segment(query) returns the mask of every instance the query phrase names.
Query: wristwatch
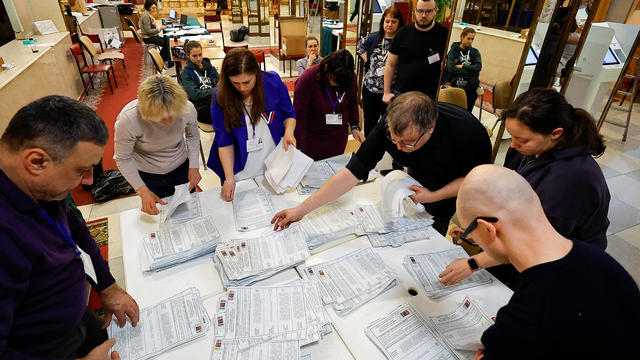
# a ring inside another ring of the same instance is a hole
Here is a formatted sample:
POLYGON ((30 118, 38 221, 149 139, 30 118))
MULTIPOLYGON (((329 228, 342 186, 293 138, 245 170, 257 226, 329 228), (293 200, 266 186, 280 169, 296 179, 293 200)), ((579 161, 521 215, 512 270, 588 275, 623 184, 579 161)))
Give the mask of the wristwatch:
POLYGON ((472 257, 469 257, 467 261, 472 271, 478 270, 479 268, 479 266, 476 260, 472 257))
POLYGON ((351 127, 351 131, 357 130, 360 131, 361 129, 358 125, 354 125, 352 126, 351 127))

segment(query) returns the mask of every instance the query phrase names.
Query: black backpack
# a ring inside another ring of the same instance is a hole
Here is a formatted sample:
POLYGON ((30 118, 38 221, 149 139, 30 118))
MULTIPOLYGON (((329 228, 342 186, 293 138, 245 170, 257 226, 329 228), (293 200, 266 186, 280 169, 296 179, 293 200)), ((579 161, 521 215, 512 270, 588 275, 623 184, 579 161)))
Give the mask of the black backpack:
POLYGON ((249 28, 246 26, 241 26, 239 29, 235 30, 231 30, 230 33, 231 41, 236 42, 241 42, 245 40, 245 38, 249 33, 249 28))

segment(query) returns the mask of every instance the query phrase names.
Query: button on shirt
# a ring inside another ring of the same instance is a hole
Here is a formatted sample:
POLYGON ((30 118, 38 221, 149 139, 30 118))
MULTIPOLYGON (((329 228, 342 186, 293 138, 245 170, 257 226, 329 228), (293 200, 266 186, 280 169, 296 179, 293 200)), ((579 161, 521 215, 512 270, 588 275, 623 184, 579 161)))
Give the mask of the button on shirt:
POLYGON ((83 220, 78 218, 63 201, 42 202, 37 204, 23 192, 0 170, 0 324, 0 359, 12 359, 30 357, 46 357, 49 352, 57 348, 79 322, 86 308, 87 294, 87 280, 81 260, 77 259, 75 251, 39 212, 41 206, 52 219, 61 221, 69 231, 74 242, 91 257, 97 276, 99 285, 91 284, 99 292, 114 283, 108 267, 83 220))

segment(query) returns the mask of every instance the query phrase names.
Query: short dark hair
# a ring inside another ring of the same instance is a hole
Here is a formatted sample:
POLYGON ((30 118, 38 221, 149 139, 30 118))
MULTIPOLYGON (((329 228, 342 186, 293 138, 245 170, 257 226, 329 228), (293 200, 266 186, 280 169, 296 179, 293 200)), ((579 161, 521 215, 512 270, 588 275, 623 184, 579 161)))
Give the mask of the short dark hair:
POLYGON ((422 92, 412 91, 394 97, 392 103, 388 106, 386 118, 389 128, 396 134, 400 136, 412 124, 418 127, 420 131, 428 131, 435 123, 438 117, 438 110, 436 102, 422 92))
POLYGON ((145 0, 144 7, 145 10, 149 11, 152 5, 157 5, 157 2, 154 0, 145 0))
POLYGON ((7 147, 10 152, 17 152, 30 147, 36 147, 44 149, 55 162, 59 163, 64 161, 79 141, 88 141, 100 146, 106 145, 109 135, 104 121, 89 107, 71 98, 57 95, 51 95, 36 100, 23 107, 13 116, 0 140, 7 147))
POLYGON ((347 91, 351 89, 355 77, 354 70, 354 58, 348 50, 344 49, 340 49, 332 53, 322 60, 319 65, 318 78, 325 87, 329 87, 329 77, 332 76, 335 82, 342 91, 347 91))
POLYGON ((319 45, 320 43, 318 39, 316 37, 312 36, 308 36, 305 40, 305 47, 308 46, 308 42, 311 41, 317 41, 315 42, 319 45))
POLYGON ((185 54, 186 52, 187 56, 189 56, 192 49, 198 48, 202 49, 202 46, 200 42, 198 41, 188 41, 188 39, 184 45, 185 54))

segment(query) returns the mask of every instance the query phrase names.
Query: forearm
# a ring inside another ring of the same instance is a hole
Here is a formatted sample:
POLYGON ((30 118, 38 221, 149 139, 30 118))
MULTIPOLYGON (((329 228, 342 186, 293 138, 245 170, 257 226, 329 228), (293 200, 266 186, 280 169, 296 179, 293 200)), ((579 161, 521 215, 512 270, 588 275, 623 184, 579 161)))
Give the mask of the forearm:
POLYGON ((116 164, 118 168, 123 176, 132 187, 136 191, 143 186, 145 186, 144 182, 140 176, 135 164, 134 160, 131 158, 125 158, 121 159, 116 154, 116 164))
POLYGON ((293 136, 295 131, 296 125, 296 119, 294 118, 288 118, 284 120, 285 132, 285 134, 289 134, 293 136))
POLYGON ((318 191, 298 206, 302 210, 304 214, 306 214, 322 206, 335 200, 358 184, 359 180, 347 169, 342 169, 328 180, 318 191))
POLYGON ((389 60, 388 59, 384 69, 384 93, 391 93, 391 87, 393 79, 393 77, 395 73, 395 64, 391 64, 389 60))
POLYGON ((465 177, 461 177, 452 181, 443 187, 437 190, 432 192, 433 199, 431 202, 439 201, 451 198, 456 197, 460 187, 465 177))
POLYGON ((234 151, 233 144, 229 146, 223 147, 218 148, 218 152, 221 163, 224 171, 225 179, 234 179, 234 151))

